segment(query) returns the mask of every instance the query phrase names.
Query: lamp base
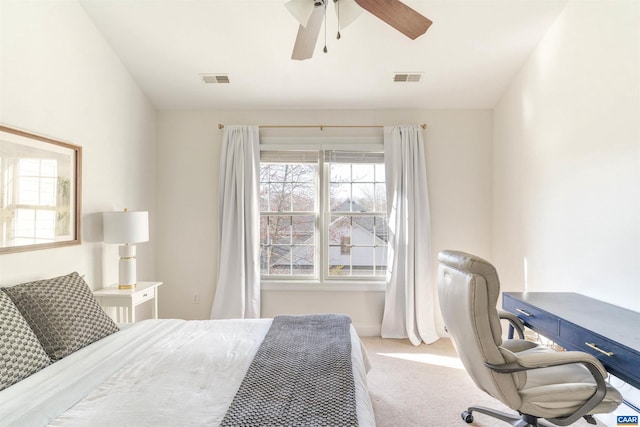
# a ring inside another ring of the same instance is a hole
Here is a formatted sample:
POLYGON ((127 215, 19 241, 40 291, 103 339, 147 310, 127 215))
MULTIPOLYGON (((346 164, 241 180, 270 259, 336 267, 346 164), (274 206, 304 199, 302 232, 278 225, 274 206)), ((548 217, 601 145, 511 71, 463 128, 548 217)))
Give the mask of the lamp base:
POLYGON ((135 245, 122 245, 119 249, 120 260, 119 261, 119 284, 118 288, 121 290, 134 289, 137 281, 136 276, 136 249, 135 245))

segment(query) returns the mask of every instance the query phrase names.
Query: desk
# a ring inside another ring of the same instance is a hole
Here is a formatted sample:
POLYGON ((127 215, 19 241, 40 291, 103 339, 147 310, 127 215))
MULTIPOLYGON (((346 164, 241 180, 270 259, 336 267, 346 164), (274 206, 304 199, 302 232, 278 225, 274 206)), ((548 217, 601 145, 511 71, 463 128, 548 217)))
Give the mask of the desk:
POLYGON ((147 301, 153 301, 153 307, 152 315, 154 319, 158 319, 158 301, 157 296, 158 288, 163 282, 138 282, 133 289, 120 290, 117 285, 106 287, 92 292, 102 307, 116 307, 117 309, 115 321, 119 323, 127 322, 131 323, 135 323, 135 307, 147 301), (126 309, 126 316, 121 312, 121 308, 126 309))
POLYGON ((587 352, 598 358, 609 372, 640 390, 640 313, 629 310, 575 293, 553 292, 529 292, 525 293, 503 292, 503 309, 517 315, 526 326, 569 350, 575 350, 587 352))

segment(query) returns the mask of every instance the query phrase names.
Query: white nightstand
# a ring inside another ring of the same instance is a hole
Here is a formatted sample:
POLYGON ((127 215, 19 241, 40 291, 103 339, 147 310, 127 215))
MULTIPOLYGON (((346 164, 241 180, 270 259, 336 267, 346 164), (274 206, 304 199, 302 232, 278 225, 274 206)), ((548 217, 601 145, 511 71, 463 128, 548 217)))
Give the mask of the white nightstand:
POLYGON ((110 307, 116 307, 116 318, 113 320, 119 323, 135 323, 135 307, 145 302, 153 300, 153 308, 152 315, 154 319, 158 319, 158 296, 157 298, 158 288, 163 282, 137 282, 135 289, 119 290, 117 285, 111 286, 96 290, 93 293, 100 304, 103 308, 110 307))

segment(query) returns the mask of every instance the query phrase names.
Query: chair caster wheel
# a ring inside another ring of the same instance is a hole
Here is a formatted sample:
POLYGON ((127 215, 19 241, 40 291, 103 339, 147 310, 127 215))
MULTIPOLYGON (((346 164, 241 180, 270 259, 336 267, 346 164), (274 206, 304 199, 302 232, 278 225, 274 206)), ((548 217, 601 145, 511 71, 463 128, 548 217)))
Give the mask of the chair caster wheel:
POLYGON ((461 418, 468 424, 472 423, 474 420, 472 413, 468 411, 463 411, 461 414, 461 418))

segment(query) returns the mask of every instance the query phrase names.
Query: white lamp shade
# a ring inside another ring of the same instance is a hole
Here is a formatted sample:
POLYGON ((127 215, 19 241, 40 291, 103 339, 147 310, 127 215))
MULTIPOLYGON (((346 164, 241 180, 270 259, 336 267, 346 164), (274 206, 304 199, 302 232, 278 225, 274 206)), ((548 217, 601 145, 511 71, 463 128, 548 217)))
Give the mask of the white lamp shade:
POLYGON ((103 212, 103 219, 104 243, 133 244, 149 241, 149 229, 148 212, 144 211, 133 212, 129 211, 124 211, 120 212, 103 212))

